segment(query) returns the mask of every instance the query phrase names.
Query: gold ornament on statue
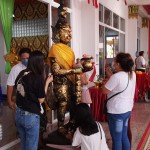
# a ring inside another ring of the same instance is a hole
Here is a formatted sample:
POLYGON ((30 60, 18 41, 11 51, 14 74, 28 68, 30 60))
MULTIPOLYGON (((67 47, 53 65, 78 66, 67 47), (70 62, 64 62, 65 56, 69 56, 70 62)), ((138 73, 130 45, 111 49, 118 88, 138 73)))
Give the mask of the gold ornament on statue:
POLYGON ((18 63, 19 61, 18 60, 18 56, 17 56, 15 48, 12 48, 10 53, 9 53, 5 55, 4 56, 5 61, 9 62, 11 64, 11 68, 12 67, 18 63))
POLYGON ((72 36, 71 35, 71 28, 69 24, 67 22, 67 9, 68 8, 64 7, 64 2, 62 1, 61 0, 60 5, 58 9, 59 10, 58 12, 59 18, 55 26, 56 27, 52 26, 52 28, 53 34, 52 39, 54 42, 55 43, 59 43, 68 44, 71 40, 72 36))

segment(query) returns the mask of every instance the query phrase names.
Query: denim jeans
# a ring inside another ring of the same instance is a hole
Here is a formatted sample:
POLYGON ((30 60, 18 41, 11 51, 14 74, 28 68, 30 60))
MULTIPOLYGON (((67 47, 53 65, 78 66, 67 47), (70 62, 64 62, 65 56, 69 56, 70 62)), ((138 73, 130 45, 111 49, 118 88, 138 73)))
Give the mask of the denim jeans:
POLYGON ((16 126, 19 133, 19 134, 21 141, 21 150, 37 150, 38 148, 39 132, 40 123, 40 119, 39 115, 28 112, 21 109, 17 107, 16 110, 16 126))
POLYGON ((112 139, 112 150, 130 150, 130 143, 128 137, 128 132, 127 134, 128 128, 128 121, 130 117, 131 113, 132 112, 126 112, 128 113, 118 114, 110 114, 109 112, 108 117, 108 123, 110 132, 112 139))

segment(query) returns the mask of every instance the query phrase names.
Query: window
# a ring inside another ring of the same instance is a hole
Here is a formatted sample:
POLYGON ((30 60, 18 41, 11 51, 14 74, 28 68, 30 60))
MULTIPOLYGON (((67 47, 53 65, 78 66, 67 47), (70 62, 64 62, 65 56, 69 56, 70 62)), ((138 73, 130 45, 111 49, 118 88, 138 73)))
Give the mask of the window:
POLYGON ((104 57, 105 59, 104 45, 104 27, 100 25, 99 26, 99 75, 102 76, 106 73, 105 72, 104 69, 103 69, 105 65, 104 60, 105 60, 104 57))
POLYGON ((103 22, 103 5, 99 4, 99 21, 102 22, 103 22))
POLYGON ((26 37, 33 36, 48 35, 48 5, 44 3, 37 1, 33 2, 35 3, 29 2, 27 2, 23 4, 21 3, 15 3, 14 8, 14 14, 12 30, 12 37, 26 37))
POLYGON ((104 23, 108 25, 112 26, 111 21, 112 23, 112 13, 109 9, 105 8, 104 11, 104 23))
POLYGON ((125 20, 122 18, 120 18, 120 30, 125 32, 125 20))
POLYGON ((113 27, 119 29, 119 16, 114 13, 113 14, 113 27))
POLYGON ((12 37, 22 37, 31 36, 44 35, 48 35, 48 20, 47 18, 43 18, 43 19, 26 20, 15 21, 13 22, 12 37))
POLYGON ((120 49, 119 47, 120 51, 121 52, 125 52, 125 34, 120 33, 119 44, 120 49))
MULTIPOLYGON (((125 52, 125 33, 122 32, 125 32, 125 19, 122 18, 117 15, 107 8, 100 4, 99 5, 99 43, 99 75, 105 76, 105 58, 110 66, 114 58, 119 51, 124 52, 125 52)), ((138 42, 139 44, 139 41, 138 42)))

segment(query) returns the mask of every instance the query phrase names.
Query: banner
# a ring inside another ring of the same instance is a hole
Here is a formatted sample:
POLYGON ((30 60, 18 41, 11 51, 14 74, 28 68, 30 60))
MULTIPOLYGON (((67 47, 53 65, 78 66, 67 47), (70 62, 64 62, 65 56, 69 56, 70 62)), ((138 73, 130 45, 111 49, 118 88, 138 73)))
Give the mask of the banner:
MULTIPOLYGON (((4 37, 5 42, 7 51, 7 53, 10 53, 10 49, 12 34, 12 24, 13 18, 14 4, 14 0, 1 0, 0 3, 0 17, 2 25, 4 37)), ((5 68, 5 72, 8 73, 10 72, 11 68, 10 63, 8 62, 6 62, 5 68)))

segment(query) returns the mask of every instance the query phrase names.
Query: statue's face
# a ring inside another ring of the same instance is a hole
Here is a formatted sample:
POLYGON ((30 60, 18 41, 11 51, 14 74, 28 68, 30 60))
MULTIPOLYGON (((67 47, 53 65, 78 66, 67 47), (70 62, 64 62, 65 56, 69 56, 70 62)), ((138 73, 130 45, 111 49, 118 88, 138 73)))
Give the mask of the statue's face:
POLYGON ((68 26, 64 26, 60 31, 59 33, 60 35, 60 41, 65 44, 68 44, 71 40, 72 36, 71 35, 71 29, 69 25, 68 26))

